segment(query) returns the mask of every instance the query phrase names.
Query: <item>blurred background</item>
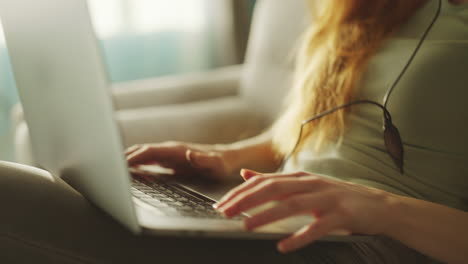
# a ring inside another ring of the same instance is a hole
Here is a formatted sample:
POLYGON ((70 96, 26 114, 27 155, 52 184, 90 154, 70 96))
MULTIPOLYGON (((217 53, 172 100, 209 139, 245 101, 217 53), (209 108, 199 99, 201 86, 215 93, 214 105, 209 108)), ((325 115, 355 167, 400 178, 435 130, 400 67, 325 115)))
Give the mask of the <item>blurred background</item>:
MULTIPOLYGON (((113 83, 192 72, 204 71, 218 67, 242 63, 244 57, 252 12, 256 0, 88 0, 90 12, 110 78, 113 83)), ((15 84, 2 31, 0 26, 0 160, 13 160, 14 155, 13 151, 12 132, 10 116, 11 109, 18 101, 15 84)))

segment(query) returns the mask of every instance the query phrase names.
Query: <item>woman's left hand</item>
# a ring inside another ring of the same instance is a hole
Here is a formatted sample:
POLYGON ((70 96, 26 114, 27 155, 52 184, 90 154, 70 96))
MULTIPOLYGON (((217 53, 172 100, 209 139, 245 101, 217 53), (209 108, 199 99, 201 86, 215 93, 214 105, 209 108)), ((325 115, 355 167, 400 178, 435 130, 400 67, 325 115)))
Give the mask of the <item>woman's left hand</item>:
POLYGON ((278 249, 282 252, 289 252, 300 248, 336 230, 345 230, 353 233, 374 235, 384 233, 387 225, 386 215, 392 211, 388 208, 397 196, 384 191, 355 184, 313 175, 309 173, 301 172, 290 174, 262 174, 244 169, 241 173, 246 181, 226 194, 214 207, 227 217, 234 217, 242 212, 271 201, 279 201, 275 206, 245 219, 245 227, 249 230, 288 217, 307 214, 315 216, 316 220, 278 243, 278 249))

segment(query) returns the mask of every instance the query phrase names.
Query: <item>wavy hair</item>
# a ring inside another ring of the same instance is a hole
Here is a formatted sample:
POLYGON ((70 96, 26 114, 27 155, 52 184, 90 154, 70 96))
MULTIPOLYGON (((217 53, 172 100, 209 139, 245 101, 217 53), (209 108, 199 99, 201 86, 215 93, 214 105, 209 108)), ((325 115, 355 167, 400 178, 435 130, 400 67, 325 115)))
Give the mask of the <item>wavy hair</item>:
MULTIPOLYGON (((332 108, 352 101, 361 78, 366 70, 369 60, 383 43, 397 31, 427 0, 328 0, 324 1, 310 0, 308 2, 314 21, 302 36, 301 43, 297 50, 295 74, 292 88, 288 96, 286 108, 273 126, 273 142, 274 148, 279 155, 283 156, 290 152, 296 143, 300 127, 302 121, 332 108)), ((346 117, 350 110, 346 109, 334 113, 317 120, 305 126, 302 135, 300 142, 295 151, 294 156, 306 146, 312 144, 315 150, 319 152, 326 144, 340 142, 348 124, 346 117)))

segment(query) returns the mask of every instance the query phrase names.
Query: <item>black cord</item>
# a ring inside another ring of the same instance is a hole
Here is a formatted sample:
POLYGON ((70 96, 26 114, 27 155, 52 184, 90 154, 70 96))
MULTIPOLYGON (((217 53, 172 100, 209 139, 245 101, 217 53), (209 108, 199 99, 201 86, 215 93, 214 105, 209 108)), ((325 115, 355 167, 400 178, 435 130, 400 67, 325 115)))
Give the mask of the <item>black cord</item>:
POLYGON ((311 122, 330 114, 353 105, 360 104, 371 104, 381 108, 382 109, 387 121, 388 119, 391 123, 391 116, 389 111, 381 104, 374 101, 368 100, 357 100, 331 109, 321 113, 311 118, 302 121, 301 124, 296 142, 292 150, 287 156, 284 157, 280 165, 279 170, 283 170, 285 164, 287 160, 289 160, 294 153, 298 146, 302 137, 303 129, 305 125, 311 122))
POLYGON ((400 136, 397 128, 393 124, 391 115, 387 108, 388 101, 393 91, 400 81, 413 61, 432 28, 440 15, 442 7, 442 0, 438 0, 438 8, 434 17, 418 43, 407 63, 395 81, 385 94, 383 101, 383 105, 374 101, 365 99, 353 101, 333 108, 308 119, 302 121, 301 124, 296 142, 292 150, 283 158, 279 168, 282 171, 287 160, 289 160, 296 150, 301 140, 304 126, 309 123, 340 110, 356 104, 372 104, 382 109, 384 116, 384 138, 387 150, 389 154, 399 168, 401 173, 403 174, 403 148, 400 136), (397 138, 398 150, 401 152, 399 156, 394 154, 393 150, 389 149, 387 134, 393 139, 397 138))
POLYGON ((384 97, 383 104, 386 109, 390 97, 393 91, 400 81, 413 61, 425 40, 428 34, 439 17, 441 12, 442 4, 442 0, 439 0, 438 7, 436 14, 428 27, 421 38, 415 50, 405 66, 393 84, 389 89, 385 95, 384 97))

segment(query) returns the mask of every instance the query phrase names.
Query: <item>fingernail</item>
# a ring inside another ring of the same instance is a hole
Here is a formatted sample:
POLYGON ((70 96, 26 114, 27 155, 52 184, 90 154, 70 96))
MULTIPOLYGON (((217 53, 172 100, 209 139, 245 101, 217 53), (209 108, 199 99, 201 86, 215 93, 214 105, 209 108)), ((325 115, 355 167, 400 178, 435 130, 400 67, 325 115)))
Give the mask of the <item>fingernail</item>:
POLYGON ((247 180, 246 177, 246 169, 241 169, 240 173, 241 177, 245 180, 247 180))
POLYGON ((213 208, 217 211, 221 213, 223 213, 224 212, 226 208, 225 209, 225 204, 224 204, 220 202, 219 202, 215 204, 213 204, 213 208))
POLYGON ((185 155, 186 160, 190 162, 191 162, 191 150, 186 150, 185 155))
POLYGON ((287 251, 286 247, 285 247, 284 243, 278 243, 277 246, 278 251, 282 253, 286 253, 287 251))
POLYGON ((222 197, 221 198, 217 203, 218 205, 222 204, 227 201, 227 194, 222 197))
POLYGON ((225 216, 228 216, 228 212, 229 214, 228 209, 230 208, 225 206, 227 205, 225 204, 218 206, 218 208, 216 208, 217 211, 225 216))
POLYGON ((220 210, 222 206, 222 202, 219 202, 213 205, 214 210, 215 209, 219 211, 220 210))
POLYGON ((197 168, 196 160, 194 159, 194 155, 197 153, 190 150, 187 150, 185 154, 186 158, 186 159, 190 165, 191 167, 196 168, 197 168))
POLYGON ((247 180, 256 175, 259 174, 259 173, 249 169, 242 169, 240 173, 241 173, 242 178, 245 180, 247 180))
POLYGON ((218 211, 222 213, 224 213, 226 208, 225 207, 224 205, 220 205, 222 206, 218 205, 216 209, 218 211))

